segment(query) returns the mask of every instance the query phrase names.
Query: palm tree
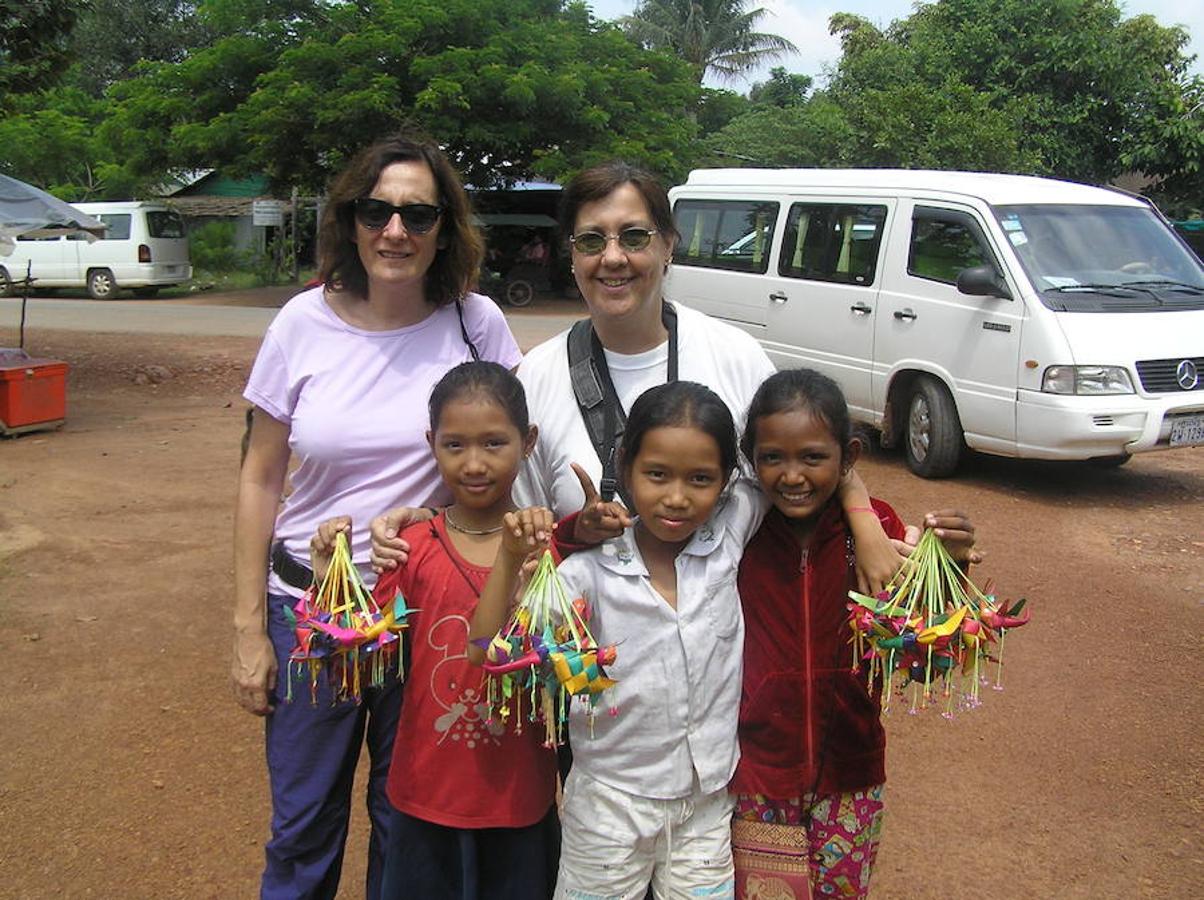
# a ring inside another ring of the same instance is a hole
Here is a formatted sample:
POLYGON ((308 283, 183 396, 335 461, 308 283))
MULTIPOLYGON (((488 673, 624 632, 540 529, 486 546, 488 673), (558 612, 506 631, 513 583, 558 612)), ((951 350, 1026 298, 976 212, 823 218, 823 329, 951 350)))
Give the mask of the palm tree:
POLYGON ((776 60, 786 53, 797 52, 797 47, 790 41, 777 35, 755 31, 754 27, 767 13, 761 8, 746 10, 749 0, 641 0, 631 15, 621 19, 619 24, 630 38, 648 49, 665 49, 677 54, 694 66, 700 84, 708 71, 731 80, 766 62, 776 60))

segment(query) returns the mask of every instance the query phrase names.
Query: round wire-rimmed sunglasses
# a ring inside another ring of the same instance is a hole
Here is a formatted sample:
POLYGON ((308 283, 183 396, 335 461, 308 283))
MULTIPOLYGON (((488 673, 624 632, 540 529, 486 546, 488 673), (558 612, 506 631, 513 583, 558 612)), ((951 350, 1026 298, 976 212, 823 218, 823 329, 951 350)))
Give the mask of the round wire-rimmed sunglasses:
POLYGON ((649 245, 653 236, 657 234, 656 230, 639 227, 625 228, 616 234, 605 234, 595 231, 586 231, 570 236, 569 242, 577 252, 588 256, 597 255, 603 252, 610 241, 614 239, 624 252, 639 252, 645 250, 649 245))
POLYGON ((356 220, 364 227, 371 230, 380 230, 387 226, 394 214, 399 215, 406 230, 416 234, 424 234, 430 232, 436 225, 443 211, 441 206, 429 204, 415 203, 396 206, 379 199, 369 198, 359 198, 354 201, 353 208, 356 220))

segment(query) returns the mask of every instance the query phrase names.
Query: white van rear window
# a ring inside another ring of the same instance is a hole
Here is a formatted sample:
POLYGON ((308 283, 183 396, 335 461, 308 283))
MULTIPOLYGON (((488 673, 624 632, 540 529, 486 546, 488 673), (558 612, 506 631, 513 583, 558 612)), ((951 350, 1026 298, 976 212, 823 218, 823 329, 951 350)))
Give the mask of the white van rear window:
POLYGON ((151 238, 185 238, 185 231, 183 222, 179 215, 172 211, 160 210, 147 212, 148 233, 151 238))
POLYGON ((132 214, 106 214, 96 216, 109 227, 100 240, 130 240, 132 214))

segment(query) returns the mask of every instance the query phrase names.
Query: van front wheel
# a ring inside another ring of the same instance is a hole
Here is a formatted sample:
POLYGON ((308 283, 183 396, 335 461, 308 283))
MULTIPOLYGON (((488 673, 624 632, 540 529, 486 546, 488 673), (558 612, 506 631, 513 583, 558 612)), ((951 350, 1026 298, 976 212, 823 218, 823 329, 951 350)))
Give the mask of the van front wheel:
POLYGON ((921 376, 914 382, 908 399, 905 441, 905 450, 908 466, 917 475, 927 478, 945 477, 953 473, 960 459, 963 443, 963 436, 955 404, 943 384, 930 377, 921 376))
POLYGON ((117 286, 110 270, 106 269, 94 269, 89 272, 86 285, 88 294, 92 299, 101 300, 113 299, 117 292, 117 286))
POLYGON ((2 267, 0 267, 0 297, 9 297, 12 291, 12 282, 6 270, 2 267))

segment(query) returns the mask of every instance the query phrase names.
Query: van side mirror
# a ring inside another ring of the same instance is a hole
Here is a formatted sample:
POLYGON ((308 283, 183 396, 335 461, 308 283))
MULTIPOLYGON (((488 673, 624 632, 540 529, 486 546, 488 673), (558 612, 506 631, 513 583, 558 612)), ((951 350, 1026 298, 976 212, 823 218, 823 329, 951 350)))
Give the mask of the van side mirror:
POLYGON ((976 296, 991 296, 1009 300, 1013 299, 1011 294, 999 273, 991 266, 978 266, 961 270, 958 275, 956 284, 958 291, 964 294, 976 296))

